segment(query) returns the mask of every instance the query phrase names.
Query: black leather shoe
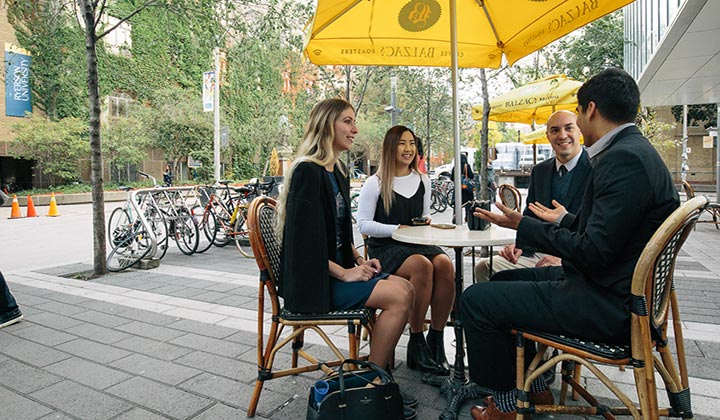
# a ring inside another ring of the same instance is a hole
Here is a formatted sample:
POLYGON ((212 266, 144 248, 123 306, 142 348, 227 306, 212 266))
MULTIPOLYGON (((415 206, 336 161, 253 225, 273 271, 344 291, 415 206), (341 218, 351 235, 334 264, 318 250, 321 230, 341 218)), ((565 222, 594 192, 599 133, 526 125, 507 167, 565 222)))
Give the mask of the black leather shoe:
POLYGON ((434 361, 438 364, 449 373, 450 369, 445 353, 444 345, 443 332, 441 331, 436 331, 431 328, 428 333, 427 338, 427 343, 429 347, 431 355, 434 361))
POLYGON ((400 392, 404 406, 412 408, 415 408, 418 404, 418 400, 413 396, 404 392, 401 390, 400 392))
POLYGON ((412 408, 404 405, 403 410, 404 419, 407 420, 413 419, 417 417, 417 412, 412 408))
POLYGON ((444 368, 433 360, 428 346, 422 333, 411 333, 410 341, 408 342, 407 353, 407 366, 411 369, 418 370, 435 375, 445 376, 449 375, 449 370, 444 368))

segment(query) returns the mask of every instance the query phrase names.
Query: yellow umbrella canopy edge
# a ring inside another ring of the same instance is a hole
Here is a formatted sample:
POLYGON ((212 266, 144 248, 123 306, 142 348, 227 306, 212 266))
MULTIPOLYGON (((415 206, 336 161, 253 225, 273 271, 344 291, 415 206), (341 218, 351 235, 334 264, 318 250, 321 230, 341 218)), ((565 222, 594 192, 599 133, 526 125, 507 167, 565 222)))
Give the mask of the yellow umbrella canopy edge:
MULTIPOLYGON (((563 75, 552 75, 543 79, 537 80, 500 95, 490 100, 490 119, 499 122, 510 122, 530 124, 534 122, 543 123, 554 112, 558 110, 575 110, 577 103, 577 91, 582 83, 569 78, 563 75)), ((472 117, 477 120, 482 119, 483 106, 479 104, 472 107, 472 117)))
POLYGON ((321 65, 380 65, 451 66, 450 37, 452 23, 449 17, 452 4, 458 9, 455 24, 458 36, 458 66, 462 68, 499 68, 504 54, 509 65, 584 25, 624 6, 633 0, 407 0, 318 0, 315 14, 307 35, 304 53, 311 62, 321 65))

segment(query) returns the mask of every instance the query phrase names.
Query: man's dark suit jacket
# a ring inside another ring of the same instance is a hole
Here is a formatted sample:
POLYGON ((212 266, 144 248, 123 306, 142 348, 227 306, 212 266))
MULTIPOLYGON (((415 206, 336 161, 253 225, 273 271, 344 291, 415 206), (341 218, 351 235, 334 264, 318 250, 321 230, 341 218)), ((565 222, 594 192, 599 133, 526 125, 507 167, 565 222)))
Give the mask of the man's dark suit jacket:
MULTIPOLYGON (((551 195, 553 175, 556 171, 555 158, 550 158, 536 165, 533 169, 531 173, 525 210, 522 215, 538 219, 526 205, 530 203, 538 202, 547 207, 552 208, 552 200, 556 198, 551 195)), ((561 203, 569 213, 577 214, 580 208, 584 191, 592 169, 587 152, 583 149, 577 164, 571 172, 572 176, 571 182, 568 188, 567 195, 568 199, 561 203)), ((531 246, 518 234, 516 238, 516 247, 523 250, 523 255, 528 256, 533 254, 539 250, 531 246)))
POLYGON ((629 308, 631 280, 636 263, 643 249, 660 224, 679 206, 679 198, 667 168, 657 152, 636 127, 632 126, 621 131, 602 152, 591 160, 593 168, 579 214, 562 221, 569 229, 523 216, 517 232, 531 244, 563 259, 564 281, 538 284, 564 331, 558 331, 599 340, 625 342, 629 340, 629 308))

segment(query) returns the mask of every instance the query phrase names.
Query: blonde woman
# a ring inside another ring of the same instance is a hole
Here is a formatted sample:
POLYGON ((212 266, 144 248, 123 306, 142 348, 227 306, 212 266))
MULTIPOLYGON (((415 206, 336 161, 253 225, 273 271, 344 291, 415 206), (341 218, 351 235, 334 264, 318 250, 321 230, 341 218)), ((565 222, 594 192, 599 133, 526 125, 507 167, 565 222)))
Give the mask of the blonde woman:
POLYGON ((450 259, 438 246, 416 245, 398 242, 390 238, 393 231, 413 224, 413 219, 424 217, 423 223, 429 223, 431 188, 429 178, 418 171, 418 141, 413 132, 405 126, 394 126, 385 134, 379 172, 367 179, 361 191, 356 217, 359 231, 368 236, 367 244, 370 257, 379 259, 385 271, 407 279, 414 286, 415 299, 409 320, 410 338, 407 348, 407 359, 408 367, 439 375, 449 375, 449 368, 444 350, 443 331, 453 304, 454 294, 454 268, 450 259), (423 324, 429 305, 431 309, 431 326, 426 340, 423 334, 423 324))
POLYGON ((341 152, 350 149, 358 131, 355 122, 355 112, 350 103, 340 99, 329 99, 320 102, 313 109, 295 160, 287 176, 286 184, 278 206, 278 232, 283 236, 280 293, 288 310, 303 313, 325 312, 366 306, 381 310, 373 329, 369 360, 383 367, 388 366, 409 315, 413 297, 413 286, 400 277, 382 273, 378 259, 366 260, 353 247, 349 201, 349 186, 344 168, 338 159, 341 152))

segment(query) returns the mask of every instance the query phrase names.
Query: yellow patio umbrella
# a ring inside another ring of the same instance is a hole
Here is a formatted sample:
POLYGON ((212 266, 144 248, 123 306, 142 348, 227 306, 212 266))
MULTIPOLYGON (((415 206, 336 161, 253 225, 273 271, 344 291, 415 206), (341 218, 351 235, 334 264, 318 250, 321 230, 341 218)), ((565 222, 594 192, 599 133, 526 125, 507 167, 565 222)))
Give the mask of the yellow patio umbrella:
MULTIPOLYGON (((509 65, 555 40, 595 20, 632 2, 634 0, 317 0, 316 12, 309 26, 304 53, 312 63, 323 65, 437 66, 450 67, 453 99, 454 179, 455 185, 460 186, 460 138, 457 72, 459 67, 499 68, 504 55, 509 65)), ((449 405, 443 413, 441 418, 457 418, 457 404, 472 393, 466 385, 463 357, 463 338, 460 326, 456 326, 456 351, 455 371, 447 393, 449 405)), ((455 188, 455 223, 463 224, 460 188, 455 188)), ((456 254, 456 264, 461 265, 461 252, 456 254)))
POLYGON ((521 142, 524 144, 545 144, 549 143, 546 136, 546 128, 542 127, 533 131, 529 133, 522 134, 520 137, 521 142))
MULTIPOLYGON (((628 4, 634 0, 318 0, 315 14, 309 24, 304 53, 311 62, 321 65, 440 66, 450 66, 452 75, 453 119, 453 132, 455 155, 455 185, 460 185, 460 148, 459 107, 457 89, 457 71, 459 67, 496 68, 501 67, 503 55, 509 65, 561 37, 593 21, 628 4)), ((456 223, 462 224, 460 205, 460 189, 456 189, 456 223)))
MULTIPOLYGON (((490 112, 489 119, 493 121, 531 124, 535 122, 543 124, 553 112, 560 110, 569 110, 574 111, 577 105, 577 92, 582 83, 562 75, 552 75, 517 88, 490 100, 490 112)), ((475 105, 472 109, 473 119, 482 120, 483 105, 475 105)))

